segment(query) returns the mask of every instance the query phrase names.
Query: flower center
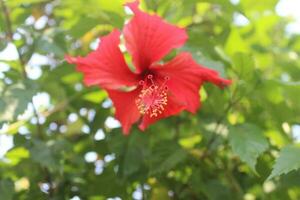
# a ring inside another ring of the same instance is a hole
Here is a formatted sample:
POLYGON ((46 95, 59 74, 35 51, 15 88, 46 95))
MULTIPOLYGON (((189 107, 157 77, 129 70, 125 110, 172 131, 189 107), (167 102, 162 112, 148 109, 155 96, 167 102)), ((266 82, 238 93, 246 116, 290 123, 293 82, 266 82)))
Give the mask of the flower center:
POLYGON ((136 100, 136 104, 139 111, 142 115, 148 114, 151 117, 156 117, 163 112, 168 102, 167 94, 168 88, 166 85, 166 83, 169 79, 168 75, 164 78, 164 82, 161 84, 155 83, 153 79, 153 75, 149 74, 144 82, 142 79, 139 84, 143 86, 143 88, 140 93, 136 100))

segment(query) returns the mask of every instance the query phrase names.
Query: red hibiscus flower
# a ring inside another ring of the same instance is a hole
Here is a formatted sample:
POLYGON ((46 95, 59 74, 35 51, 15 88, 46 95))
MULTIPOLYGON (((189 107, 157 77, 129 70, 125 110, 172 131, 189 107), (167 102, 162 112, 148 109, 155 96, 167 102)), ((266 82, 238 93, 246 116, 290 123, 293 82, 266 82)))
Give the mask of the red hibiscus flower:
POLYGON ((159 16, 147 14, 138 8, 139 2, 137 1, 126 4, 133 12, 134 16, 125 26, 123 32, 127 51, 131 54, 135 70, 131 70, 126 63, 119 47, 121 31, 117 30, 102 38, 97 49, 89 54, 85 57, 74 57, 66 56, 66 60, 70 63, 77 64, 77 70, 84 74, 84 83, 88 86, 97 85, 106 90, 115 107, 116 111, 115 115, 122 125, 124 134, 128 134, 132 125, 140 120, 139 128, 143 130, 158 120, 169 116, 178 114, 184 110, 195 113, 200 105, 199 89, 204 82, 211 82, 221 87, 228 85, 231 81, 220 78, 216 71, 206 68, 196 63, 193 59, 190 53, 182 52, 169 62, 163 64, 157 63, 173 49, 180 47, 185 43, 188 37, 185 30, 170 24, 162 20, 159 16))

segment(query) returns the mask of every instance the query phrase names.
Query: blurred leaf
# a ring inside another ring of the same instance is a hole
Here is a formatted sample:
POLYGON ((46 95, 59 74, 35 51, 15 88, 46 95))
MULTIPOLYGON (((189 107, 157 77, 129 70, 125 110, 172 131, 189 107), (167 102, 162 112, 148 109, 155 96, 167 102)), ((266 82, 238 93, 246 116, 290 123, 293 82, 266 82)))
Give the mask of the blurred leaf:
POLYGON ((233 57, 233 68, 235 69, 239 79, 247 80, 251 80, 253 76, 255 68, 255 64, 253 59, 250 55, 242 53, 235 53, 233 57))
POLYGON ((31 101, 33 96, 36 92, 36 90, 35 86, 32 82, 28 81, 26 81, 26 82, 18 84, 12 86, 7 90, 2 98, 3 98, 0 103, 0 110, 6 109, 4 111, 0 113, 0 121, 11 121, 17 118, 18 115, 23 114, 28 105, 31 101))
POLYGON ((36 51, 42 54, 47 54, 51 52, 52 53, 59 57, 63 57, 65 52, 59 45, 60 44, 55 43, 51 38, 38 38, 36 42, 36 47, 37 47, 36 51))
POLYGON ((131 135, 126 138, 124 138, 124 136, 120 134, 121 135, 110 136, 109 139, 110 143, 110 147, 113 151, 113 152, 117 153, 118 158, 120 161, 120 171, 121 175, 129 176, 135 173, 140 170, 141 167, 145 161, 144 159, 148 156, 147 142, 147 138, 143 135, 137 132, 133 132, 131 135))
POLYGON ((31 158, 32 160, 38 163, 42 166, 47 168, 54 169, 54 170, 59 168, 60 167, 58 163, 58 161, 55 156, 50 145, 38 140, 34 140, 33 142, 33 146, 30 148, 30 152, 31 158))
POLYGON ((99 7, 104 10, 109 11, 115 12, 119 14, 121 14, 122 13, 124 9, 123 8, 124 0, 119 0, 109 1, 103 0, 99 0, 98 3, 99 3, 99 7))
POLYGON ((238 30, 234 28, 231 31, 226 43, 225 50, 229 55, 233 55, 240 52, 246 53, 250 50, 249 49, 245 42, 241 36, 238 30))
POLYGON ((256 172, 255 167, 258 156, 268 149, 268 142, 259 128, 254 125, 250 124, 241 124, 243 125, 233 126, 235 127, 230 127, 229 134, 229 142, 232 148, 233 152, 239 156, 240 157, 242 161, 246 162, 254 172, 256 172))
POLYGON ((187 156, 187 153, 177 144, 171 141, 162 141, 154 147, 150 161, 150 174, 154 174, 161 173, 167 171, 171 169, 181 162, 183 162, 187 156))
MULTIPOLYGON (((299 146, 290 144, 298 139, 300 116, 299 92, 300 88, 300 36, 291 32, 290 26, 291 18, 282 16, 277 13, 289 8, 277 0, 256 1, 250 0, 229 1, 225 0, 141 0, 140 8, 152 15, 157 14, 165 21, 185 29, 189 39, 182 48, 173 50, 158 63, 167 62, 183 51, 190 52, 197 63, 217 71, 223 77, 235 80, 227 89, 223 90, 206 83, 199 91, 203 107, 196 113, 182 112, 177 116, 154 123, 143 132, 136 128, 142 118, 133 126, 130 135, 124 136, 121 128, 110 128, 108 117, 115 113, 115 108, 107 98, 107 94, 97 86, 87 87, 82 83, 83 73, 76 71, 76 65, 66 63, 63 57, 66 53, 75 56, 87 56, 97 45, 97 38, 106 35, 114 29, 122 30, 133 16, 128 8, 124 9, 124 3, 132 0, 4 0, 7 6, 13 34, 13 43, 18 49, 29 75, 41 71, 41 78, 24 81, 16 50, 13 46, 7 47, 5 15, 0 14, 0 125, 7 124, 0 132, 5 134, 0 136, 0 200, 81 199, 95 200, 114 199, 188 199, 229 200, 237 199, 300 200, 299 179, 299 170, 289 173, 300 166, 297 158, 299 146), (46 93, 50 98, 38 94, 36 99, 43 109, 39 109, 39 127, 30 109, 22 115, 37 92, 46 93), (269 174, 277 151, 281 152, 274 166, 271 178, 288 172, 288 175, 263 183, 269 174), (203 151, 213 135, 218 133, 207 154, 203 151), (253 175, 255 168, 260 176, 253 175), (51 182, 54 190, 48 190, 51 182), (215 129, 216 122, 221 124, 215 129), (7 133, 15 135, 6 137, 7 133)), ((121 48, 127 62, 133 69, 132 56, 121 48)), ((121 44, 126 46, 122 35, 121 44)))
POLYGON ((105 91, 101 90, 100 91, 96 91, 88 93, 84 95, 83 94, 83 99, 87 100, 94 103, 98 103, 97 104, 101 102, 106 98, 107 98, 107 93, 105 91))
POLYGON ((73 37, 78 38, 82 36, 87 32, 91 30, 91 29, 95 27, 99 24, 99 20, 94 18, 86 17, 84 17, 75 25, 69 30, 73 37))
POLYGON ((228 200, 232 199, 230 192, 230 190, 224 185, 218 181, 216 180, 212 180, 203 185, 203 188, 200 189, 203 190, 209 200, 217 200, 221 199, 228 200))
POLYGON ((5 180, 0 180, 0 200, 11 200, 13 199, 14 191, 14 183, 9 179, 3 179, 5 180))
POLYGON ((29 157, 29 151, 26 149, 22 147, 16 147, 18 148, 14 148, 11 150, 6 154, 6 158, 9 159, 10 163, 13 165, 14 165, 18 164, 21 160, 29 157))
POLYGON ((241 0, 241 4, 246 12, 258 12, 256 11, 262 12, 267 10, 274 9, 276 4, 278 3, 278 0, 266 0, 263 2, 259 2, 255 3, 254 4, 252 0, 241 0))
POLYGON ((6 47, 8 43, 6 42, 8 41, 0 37, 0 51, 4 50, 6 47))
POLYGON ((12 1, 8 1, 8 5, 11 6, 20 6, 20 4, 31 4, 36 3, 45 2, 48 0, 16 0, 12 1))
POLYGON ((183 147, 188 149, 192 148, 197 144, 201 142, 202 138, 202 136, 200 135, 193 135, 193 136, 185 138, 183 138, 179 140, 179 144, 183 147))
POLYGON ((204 66, 212 69, 215 70, 219 73, 221 77, 226 77, 224 66, 222 62, 215 61, 211 60, 209 60, 203 57, 203 58, 198 59, 198 62, 204 66))
POLYGON ((277 158, 271 174, 268 178, 268 180, 269 180, 277 176, 279 176, 283 174, 286 174, 291 171, 296 170, 300 168, 300 156, 299 158, 300 152, 300 146, 298 145, 288 145, 281 150, 278 158, 277 158))

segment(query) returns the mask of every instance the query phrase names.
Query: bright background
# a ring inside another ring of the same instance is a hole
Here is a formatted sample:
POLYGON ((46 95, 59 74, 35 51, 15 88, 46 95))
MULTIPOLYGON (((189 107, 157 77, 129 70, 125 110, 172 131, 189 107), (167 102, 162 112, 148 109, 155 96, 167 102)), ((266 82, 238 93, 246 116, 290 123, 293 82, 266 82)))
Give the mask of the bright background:
POLYGON ((181 50, 189 50, 198 62, 219 71, 222 76, 232 78, 234 82, 233 86, 224 91, 207 84, 201 91, 203 106, 196 116, 185 114, 159 122, 143 134, 135 128, 130 137, 122 137, 119 122, 113 118, 114 110, 105 92, 96 88, 85 88, 81 82, 82 76, 63 60, 64 54, 85 55, 97 46, 97 38, 108 33, 114 27, 122 28, 125 20, 130 18, 131 13, 122 7, 122 1, 83 0, 74 2, 70 0, 0 0, 2 2, 0 24, 0 112, 0 200, 19 199, 88 199, 92 200, 111 199, 217 199, 221 196, 225 199, 300 199, 299 159, 300 123, 299 113, 300 71, 299 55, 300 51, 300 0, 269 0, 263 1, 239 0, 175 0, 143 0, 143 9, 156 12, 168 21, 186 27, 190 37, 189 42, 181 50), (29 78, 23 80, 22 67, 29 78), (5 21, 8 16, 11 23, 11 30, 5 21), (9 15, 2 10, 4 3, 9 15), (25 63, 19 64, 20 56, 25 63), (10 30, 13 38, 9 39, 10 30))

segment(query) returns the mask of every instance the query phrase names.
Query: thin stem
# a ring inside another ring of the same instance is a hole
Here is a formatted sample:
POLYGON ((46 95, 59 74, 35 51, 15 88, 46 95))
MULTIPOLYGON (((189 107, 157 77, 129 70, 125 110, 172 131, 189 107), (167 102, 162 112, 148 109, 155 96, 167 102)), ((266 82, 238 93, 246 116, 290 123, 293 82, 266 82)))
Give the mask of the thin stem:
POLYGON ((208 142, 207 147, 208 151, 209 150, 211 145, 212 145, 216 138, 216 134, 219 129, 220 126, 224 119, 225 119, 226 115, 231 109, 241 98, 241 97, 235 100, 233 100, 235 97, 237 93, 237 89, 235 89, 232 94, 232 96, 231 100, 227 106, 224 110, 223 115, 217 120, 215 128, 213 132, 214 134, 208 142))
POLYGON ((216 126, 213 132, 214 134, 210 139, 208 142, 207 147, 203 154, 202 154, 200 158, 204 158, 204 157, 208 156, 210 149, 211 145, 213 144, 217 137, 216 133, 218 132, 222 122, 223 122, 226 116, 226 115, 232 108, 234 106, 245 96, 248 94, 250 94, 255 90, 259 83, 259 81, 258 80, 252 89, 252 90, 247 93, 243 93, 245 94, 239 96, 239 97, 235 99, 236 94, 237 95, 238 90, 237 86, 232 93, 231 101, 229 103, 225 109, 223 113, 225 113, 217 120, 216 125, 216 126))
MULTIPOLYGON (((6 25, 6 34, 8 41, 9 41, 13 43, 14 42, 13 35, 12 22, 11 20, 9 11, 6 5, 4 0, 0 0, 0 4, 3 12, 6 25)), ((49 197, 51 200, 54 196, 54 189, 52 181, 52 177, 50 172, 47 168, 43 167, 42 168, 43 173, 45 173, 45 179, 49 184, 49 197)), ((39 121, 39 117, 37 109, 32 100, 32 103, 34 115, 37 119, 37 134, 40 139, 43 140, 45 139, 43 134, 43 130, 42 126, 39 121)), ((19 48, 17 47, 16 47, 19 59, 19 62, 22 70, 22 74, 24 79, 28 79, 28 78, 25 67, 26 67, 26 62, 19 48)))
POLYGON ((5 21, 7 28, 6 30, 7 34, 8 40, 12 41, 13 39, 13 34, 12 30, 11 21, 9 16, 9 12, 7 7, 4 1, 5 0, 0 0, 2 12, 3 12, 5 21))
MULTIPOLYGON (((46 181, 49 185, 49 197, 51 200, 53 196, 54 198, 54 188, 51 174, 49 170, 45 167, 42 167, 42 170, 45 174, 45 179, 46 181)), ((43 133, 43 129, 42 125, 39 121, 39 115, 36 107, 35 106, 33 101, 30 103, 32 103, 34 115, 36 117, 37 121, 37 135, 40 140, 45 140, 44 134, 43 133)))
POLYGON ((44 139, 43 133, 43 129, 42 126, 39 121, 39 115, 37 109, 34 104, 33 101, 31 101, 33 109, 33 111, 34 115, 37 120, 37 133, 38 137, 42 140, 44 139))
MULTIPOLYGON (((12 24, 9 11, 6 5, 4 0, 0 0, 1 8, 2 8, 2 12, 4 16, 6 27, 6 34, 8 41, 13 42, 13 35, 12 24)), ((26 79, 27 77, 26 69, 25 68, 26 64, 25 59, 24 59, 22 54, 19 48, 16 47, 19 59, 19 61, 22 71, 23 78, 26 79)))

